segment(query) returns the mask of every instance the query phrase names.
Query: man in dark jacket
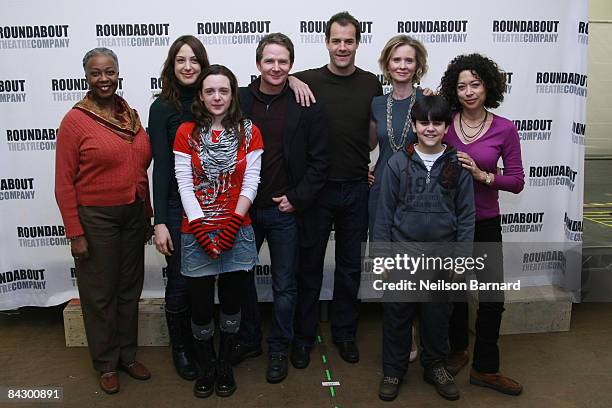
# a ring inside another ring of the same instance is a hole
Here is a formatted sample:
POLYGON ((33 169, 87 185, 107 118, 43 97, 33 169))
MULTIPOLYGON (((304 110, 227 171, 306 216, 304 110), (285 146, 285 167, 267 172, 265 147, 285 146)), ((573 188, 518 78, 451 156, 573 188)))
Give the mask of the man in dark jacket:
MULTIPOLYGON (((328 166, 327 140, 328 136, 327 122, 319 103, 304 108, 297 103, 288 85, 288 75, 294 61, 294 48, 290 39, 282 33, 272 33, 261 39, 256 50, 256 64, 261 75, 247 87, 241 89, 241 110, 260 128, 264 141, 264 148, 258 193, 250 211, 258 251, 266 238, 270 252, 272 283, 274 298, 274 316, 270 335, 267 340, 269 345, 269 361, 266 378, 269 383, 278 383, 286 378, 288 369, 288 350, 293 338, 293 321, 297 297, 296 280, 297 259, 299 245, 313 245, 316 235, 313 222, 309 222, 309 209, 327 180, 328 166)), ((254 275, 249 281, 249 294, 242 307, 242 319, 238 343, 234 346, 233 361, 236 363, 261 353, 261 329, 254 275)))

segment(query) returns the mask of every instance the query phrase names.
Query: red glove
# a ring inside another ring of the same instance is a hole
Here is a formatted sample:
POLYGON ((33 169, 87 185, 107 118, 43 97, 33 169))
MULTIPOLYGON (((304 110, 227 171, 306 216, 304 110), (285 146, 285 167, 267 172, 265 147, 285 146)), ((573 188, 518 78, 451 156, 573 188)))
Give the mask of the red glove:
POLYGON ((215 242, 220 250, 224 251, 228 251, 233 247, 236 236, 238 232, 244 221, 244 217, 236 213, 233 213, 228 223, 215 238, 215 242))
POLYGON ((209 234, 205 230, 202 224, 202 218, 197 219, 193 220, 189 223, 190 229, 201 246, 206 253, 210 258, 215 259, 219 257, 220 251, 210 238, 209 234))

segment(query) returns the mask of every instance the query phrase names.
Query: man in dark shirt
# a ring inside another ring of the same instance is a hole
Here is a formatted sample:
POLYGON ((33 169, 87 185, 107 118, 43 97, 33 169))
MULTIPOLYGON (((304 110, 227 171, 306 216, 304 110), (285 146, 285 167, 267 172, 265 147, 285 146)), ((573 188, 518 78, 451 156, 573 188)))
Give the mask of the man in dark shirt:
POLYGON ((319 315, 318 302, 322 281, 325 254, 332 224, 335 228, 335 257, 334 292, 331 311, 331 326, 333 340, 344 360, 351 363, 359 362, 359 353, 355 341, 358 317, 358 294, 361 271, 361 244, 367 241, 368 217, 367 211, 368 191, 367 180, 369 157, 368 135, 372 97, 382 94, 382 87, 376 76, 355 66, 355 56, 360 40, 360 23, 347 12, 341 12, 331 17, 326 27, 326 44, 330 59, 328 64, 320 68, 303 71, 294 75, 310 86, 318 101, 323 103, 330 125, 330 172, 328 181, 320 194, 315 208, 318 238, 312 246, 302 245, 300 256, 300 269, 298 273, 298 300, 295 319, 295 338, 291 356, 292 365, 302 369, 309 364, 309 352, 314 342, 319 315))
MULTIPOLYGON (((320 103, 304 108, 296 102, 288 84, 288 75, 294 61, 294 48, 290 39, 282 33, 272 33, 261 39, 256 51, 256 65, 262 75, 245 88, 241 88, 241 109, 259 128, 263 137, 264 147, 258 192, 250 211, 258 251, 266 238, 270 250, 272 283, 274 298, 274 314, 270 336, 267 340, 269 345, 269 361, 266 378, 269 383, 279 383, 287 377, 289 347, 293 338, 293 321, 297 295, 296 280, 298 249, 299 243, 312 245, 316 236, 315 224, 311 221, 311 207, 327 178, 328 170, 328 133, 327 122, 320 103)), ((248 357, 261 354, 261 327, 254 276, 249 279, 249 294, 242 307, 242 319, 238 342, 233 349, 233 362, 237 363, 248 357)))

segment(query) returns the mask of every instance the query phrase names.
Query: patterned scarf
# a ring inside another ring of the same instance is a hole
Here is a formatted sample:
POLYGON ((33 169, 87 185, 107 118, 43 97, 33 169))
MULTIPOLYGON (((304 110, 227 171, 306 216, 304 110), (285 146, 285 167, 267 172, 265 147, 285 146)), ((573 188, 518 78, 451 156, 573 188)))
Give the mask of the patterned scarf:
POLYGON ((129 143, 132 143, 136 135, 142 126, 138 114, 136 110, 132 109, 124 99, 118 95, 114 94, 114 111, 110 114, 106 111, 101 109, 96 103, 90 90, 83 99, 75 104, 74 108, 78 109, 84 112, 103 126, 109 129, 129 143))

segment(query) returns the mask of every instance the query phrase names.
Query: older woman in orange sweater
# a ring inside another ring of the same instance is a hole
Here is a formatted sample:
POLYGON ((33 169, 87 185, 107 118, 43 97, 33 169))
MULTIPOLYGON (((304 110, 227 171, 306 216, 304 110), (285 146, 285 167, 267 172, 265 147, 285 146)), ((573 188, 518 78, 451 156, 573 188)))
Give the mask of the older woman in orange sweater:
POLYGON ((135 359, 138 324, 138 304, 144 280, 144 244, 150 237, 150 218, 152 214, 149 197, 147 169, 151 161, 151 150, 148 137, 136 113, 121 96, 116 95, 119 75, 117 58, 114 52, 106 48, 96 48, 86 53, 83 59, 85 74, 90 90, 65 116, 60 126, 57 144, 55 176, 55 195, 71 245, 71 252, 75 262, 78 285, 88 344, 94 368, 100 372, 100 387, 107 393, 119 392, 118 368, 126 371, 130 376, 142 380, 150 378, 150 372, 135 359))

